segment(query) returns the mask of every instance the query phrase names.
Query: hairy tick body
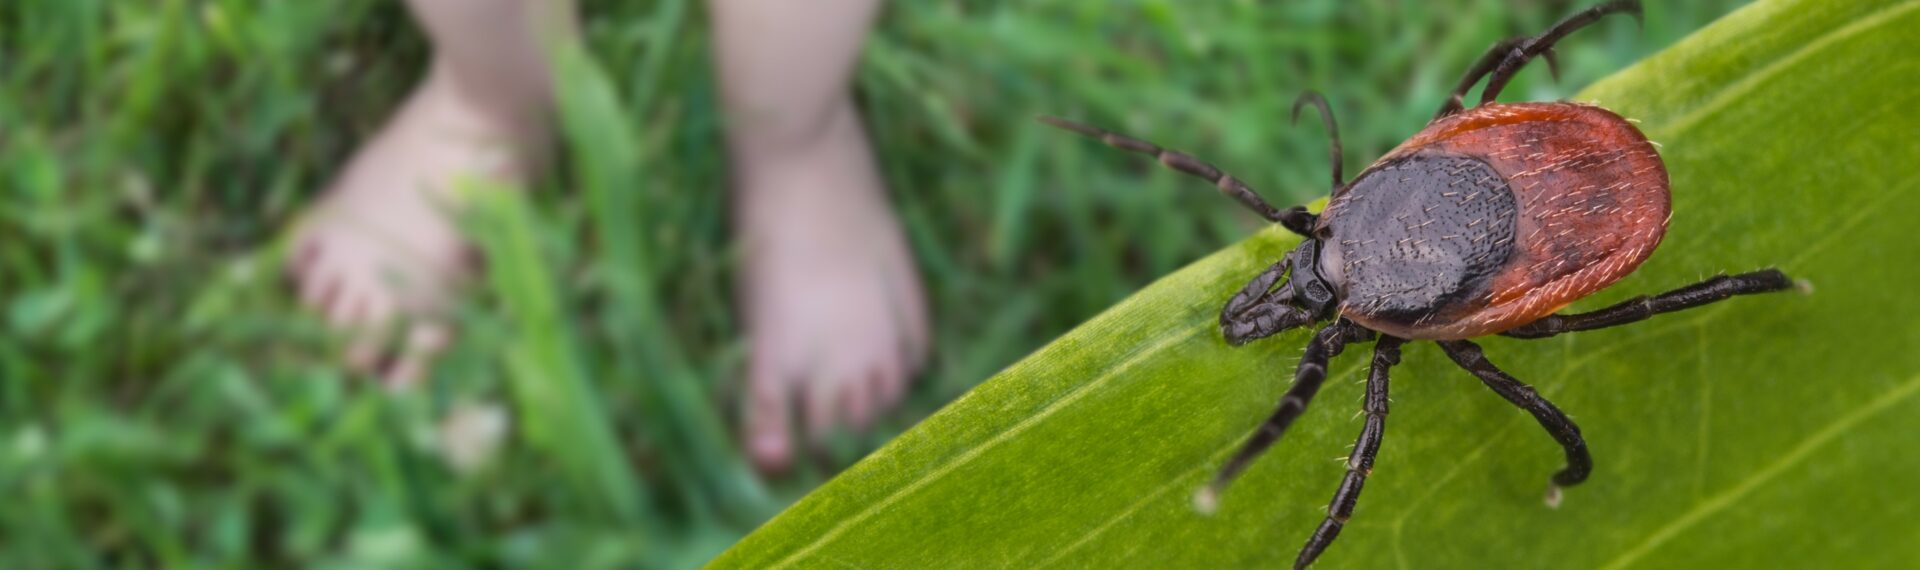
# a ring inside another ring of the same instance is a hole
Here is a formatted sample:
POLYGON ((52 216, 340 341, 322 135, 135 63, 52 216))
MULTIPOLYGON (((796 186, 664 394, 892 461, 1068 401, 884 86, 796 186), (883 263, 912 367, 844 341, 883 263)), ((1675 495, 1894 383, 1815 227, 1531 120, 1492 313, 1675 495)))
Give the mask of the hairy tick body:
POLYGON ((1330 546, 1351 516, 1384 436, 1389 373, 1407 340, 1434 340, 1452 360, 1506 400, 1532 415, 1563 449, 1567 465, 1551 477, 1546 504, 1557 507, 1563 488, 1583 482, 1591 471, 1591 455, 1576 423, 1534 390, 1496 367, 1470 339, 1491 334, 1533 339, 1624 324, 1741 295, 1786 290, 1797 284, 1776 268, 1716 277, 1659 295, 1638 297, 1586 314, 1555 313, 1634 271, 1660 244, 1670 216, 1669 177, 1653 145, 1628 121, 1605 108, 1577 103, 1493 104, 1501 89, 1521 67, 1537 56, 1552 60, 1554 42, 1610 14, 1642 12, 1638 0, 1615 0, 1572 15, 1541 34, 1499 41, 1469 69, 1431 123, 1351 180, 1343 181, 1337 126, 1324 98, 1310 91, 1294 103, 1294 119, 1306 104, 1317 108, 1331 139, 1333 191, 1325 211, 1316 215, 1299 206, 1283 210, 1266 203, 1246 183, 1203 161, 1135 138, 1049 116, 1041 121, 1088 136, 1120 149, 1153 156, 1168 167, 1206 180, 1242 205, 1304 237, 1303 241, 1230 298, 1219 315, 1224 341, 1237 345, 1315 322, 1333 320, 1313 334, 1296 368, 1293 383, 1274 410, 1194 500, 1203 512, 1213 509, 1221 492, 1301 415, 1325 380, 1327 363, 1350 343, 1376 341, 1363 409, 1366 421, 1325 518, 1296 557, 1295 568, 1306 567, 1330 546), (1484 77, 1480 105, 1463 109, 1464 94, 1484 77))
POLYGON ((1485 105, 1441 119, 1378 161, 1333 197, 1314 231, 1325 236, 1320 271, 1344 295, 1339 314, 1368 328, 1405 339, 1453 340, 1483 336, 1532 322, 1627 275, 1651 254, 1665 233, 1670 204, 1666 171, 1652 145, 1626 120, 1602 108, 1572 103, 1485 105))

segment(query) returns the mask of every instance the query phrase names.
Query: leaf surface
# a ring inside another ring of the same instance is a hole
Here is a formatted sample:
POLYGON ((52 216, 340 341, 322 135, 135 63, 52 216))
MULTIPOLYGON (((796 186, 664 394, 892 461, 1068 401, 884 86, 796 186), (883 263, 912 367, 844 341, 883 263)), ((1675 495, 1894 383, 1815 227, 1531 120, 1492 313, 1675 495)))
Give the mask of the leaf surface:
MULTIPOLYGON (((1789 0, 1756 3, 1581 94, 1636 120, 1662 147, 1672 175, 1675 213, 1664 245, 1636 274, 1573 307, 1577 311, 1685 285, 1712 274, 1776 266, 1814 285, 1814 293, 1747 297, 1622 328, 1533 341, 1487 339, 1488 357, 1574 415, 1591 443, 1597 471, 1555 510, 1540 500, 1547 476, 1561 466, 1561 452, 1533 421, 1456 368, 1430 343, 1411 344, 1394 376, 1385 444, 1355 516, 1321 567, 1891 567, 1919 560, 1920 454, 1911 450, 1920 420, 1920 302, 1911 292, 1920 255, 1910 236, 1919 220, 1920 134, 1920 2, 1789 0)), ((1285 389, 1308 332, 1296 331, 1235 349, 1222 342, 1214 318, 1226 297, 1295 242, 1274 228, 1171 274, 994 377, 794 505, 715 561, 714 567, 1201 567, 1286 565, 1321 519, 1356 434, 1366 346, 1351 347, 1331 368, 1330 382, 1291 431, 1224 496, 1219 513, 1204 517, 1190 508, 1190 495, 1264 417, 1285 389)))

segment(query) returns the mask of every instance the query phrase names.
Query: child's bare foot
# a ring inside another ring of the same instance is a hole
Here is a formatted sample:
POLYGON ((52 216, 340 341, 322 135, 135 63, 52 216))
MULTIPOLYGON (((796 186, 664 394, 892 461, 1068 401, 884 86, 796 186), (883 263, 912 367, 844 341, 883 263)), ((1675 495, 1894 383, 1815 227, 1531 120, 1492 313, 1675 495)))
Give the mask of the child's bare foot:
POLYGON ((356 370, 379 375, 395 387, 417 382, 451 337, 443 315, 449 300, 473 269, 472 253, 455 224, 461 186, 466 182, 521 183, 532 167, 534 148, 542 136, 535 116, 545 110, 525 111, 474 95, 437 62, 425 81, 384 128, 353 157, 317 206, 307 213, 298 229, 290 267, 304 302, 349 336, 345 361, 356 370))
POLYGON ((784 469, 794 457, 794 424, 802 424, 811 442, 838 428, 865 429, 876 416, 896 405, 925 358, 929 337, 924 294, 898 221, 891 210, 856 112, 849 102, 836 106, 806 140, 791 140, 759 146, 735 141, 734 150, 736 231, 744 247, 745 265, 740 286, 751 345, 744 427, 749 454, 765 470, 784 469))

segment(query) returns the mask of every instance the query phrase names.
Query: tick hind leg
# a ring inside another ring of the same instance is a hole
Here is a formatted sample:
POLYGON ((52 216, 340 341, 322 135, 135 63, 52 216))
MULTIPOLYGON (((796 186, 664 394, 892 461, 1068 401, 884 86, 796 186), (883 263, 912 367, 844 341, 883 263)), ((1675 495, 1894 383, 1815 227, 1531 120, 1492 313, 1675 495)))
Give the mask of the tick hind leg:
POLYGON ((1174 170, 1206 180, 1213 184, 1223 193, 1268 220, 1279 223, 1300 236, 1309 236, 1318 216, 1308 212, 1303 205, 1283 210, 1276 208, 1262 198, 1244 182, 1206 162, 1186 154, 1162 148, 1156 144, 1087 125, 1051 116, 1042 116, 1037 119, 1045 124, 1077 133, 1100 141, 1115 148, 1155 157, 1162 164, 1174 170))
POLYGON ((1615 0, 1585 10, 1568 17, 1537 36, 1507 38, 1495 43, 1468 71, 1456 85, 1450 96, 1435 115, 1434 121, 1462 110, 1465 93, 1483 77, 1489 78, 1479 101, 1482 105, 1492 102, 1511 79, 1524 65, 1536 57, 1545 57, 1557 78, 1558 73, 1553 48, 1560 39, 1611 14, 1627 13, 1639 18, 1643 12, 1639 0, 1615 0))
MULTIPOLYGON (((1464 98, 1468 90, 1486 76, 1497 65, 1518 45, 1530 38, 1522 37, 1513 37, 1498 41, 1485 52, 1466 72, 1453 89, 1447 101, 1443 103, 1432 120, 1436 121, 1447 116, 1460 112, 1464 105, 1464 98)), ((1557 63, 1550 49, 1545 56, 1557 77, 1557 63)))
POLYGON ((1590 453, 1577 425, 1560 410, 1530 387, 1502 371, 1487 359, 1479 346, 1467 340, 1438 341, 1446 354, 1460 366, 1476 376, 1500 396, 1530 413, 1564 449, 1567 466, 1553 475, 1546 499, 1549 506, 1557 507, 1560 501, 1562 488, 1583 482, 1589 475, 1592 465, 1590 453))
POLYGON ((1273 414, 1260 425, 1238 452, 1223 466, 1212 481, 1195 496, 1195 506, 1203 511, 1211 511, 1216 504, 1218 495, 1256 458, 1281 437, 1289 426, 1306 408, 1325 380, 1327 364, 1332 357, 1340 354, 1348 342, 1370 338, 1374 333, 1342 318, 1319 330, 1308 344, 1296 368, 1294 383, 1281 399, 1273 414))
POLYGON ((1388 378, 1390 369, 1400 361, 1401 339, 1382 335, 1376 345, 1367 382, 1364 404, 1365 422, 1361 433, 1356 441, 1353 454, 1348 458, 1347 471, 1328 509, 1328 514, 1310 538, 1296 559, 1294 568, 1298 569, 1307 567, 1333 542, 1353 512, 1366 479, 1371 473, 1384 433, 1384 425, 1388 412, 1388 378))
POLYGON ((1718 275, 1698 283, 1651 297, 1641 296, 1592 312, 1566 315, 1552 315, 1500 334, 1520 338, 1544 338, 1563 333, 1604 328, 1641 321, 1658 314, 1688 309, 1728 299, 1734 296, 1782 291, 1797 286, 1793 280, 1776 268, 1735 275, 1718 275))

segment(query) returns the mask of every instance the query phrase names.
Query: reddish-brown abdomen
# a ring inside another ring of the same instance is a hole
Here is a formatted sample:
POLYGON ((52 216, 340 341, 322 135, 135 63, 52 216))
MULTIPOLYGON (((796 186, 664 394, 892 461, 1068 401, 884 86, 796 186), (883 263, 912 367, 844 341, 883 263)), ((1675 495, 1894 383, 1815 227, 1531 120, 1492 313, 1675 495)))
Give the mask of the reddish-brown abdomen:
POLYGON ((1635 127, 1615 113, 1595 106, 1573 103, 1486 104, 1437 121, 1376 162, 1362 178, 1379 166, 1417 153, 1473 157, 1483 161, 1505 180, 1516 201, 1512 250, 1503 266, 1484 276, 1468 297, 1448 300, 1447 307, 1436 307, 1432 317, 1413 322, 1390 322, 1353 305, 1350 298, 1341 313, 1361 324, 1402 338, 1461 339, 1496 333, 1537 320, 1632 273, 1651 254, 1664 235, 1671 206, 1667 174, 1656 150, 1635 127))

